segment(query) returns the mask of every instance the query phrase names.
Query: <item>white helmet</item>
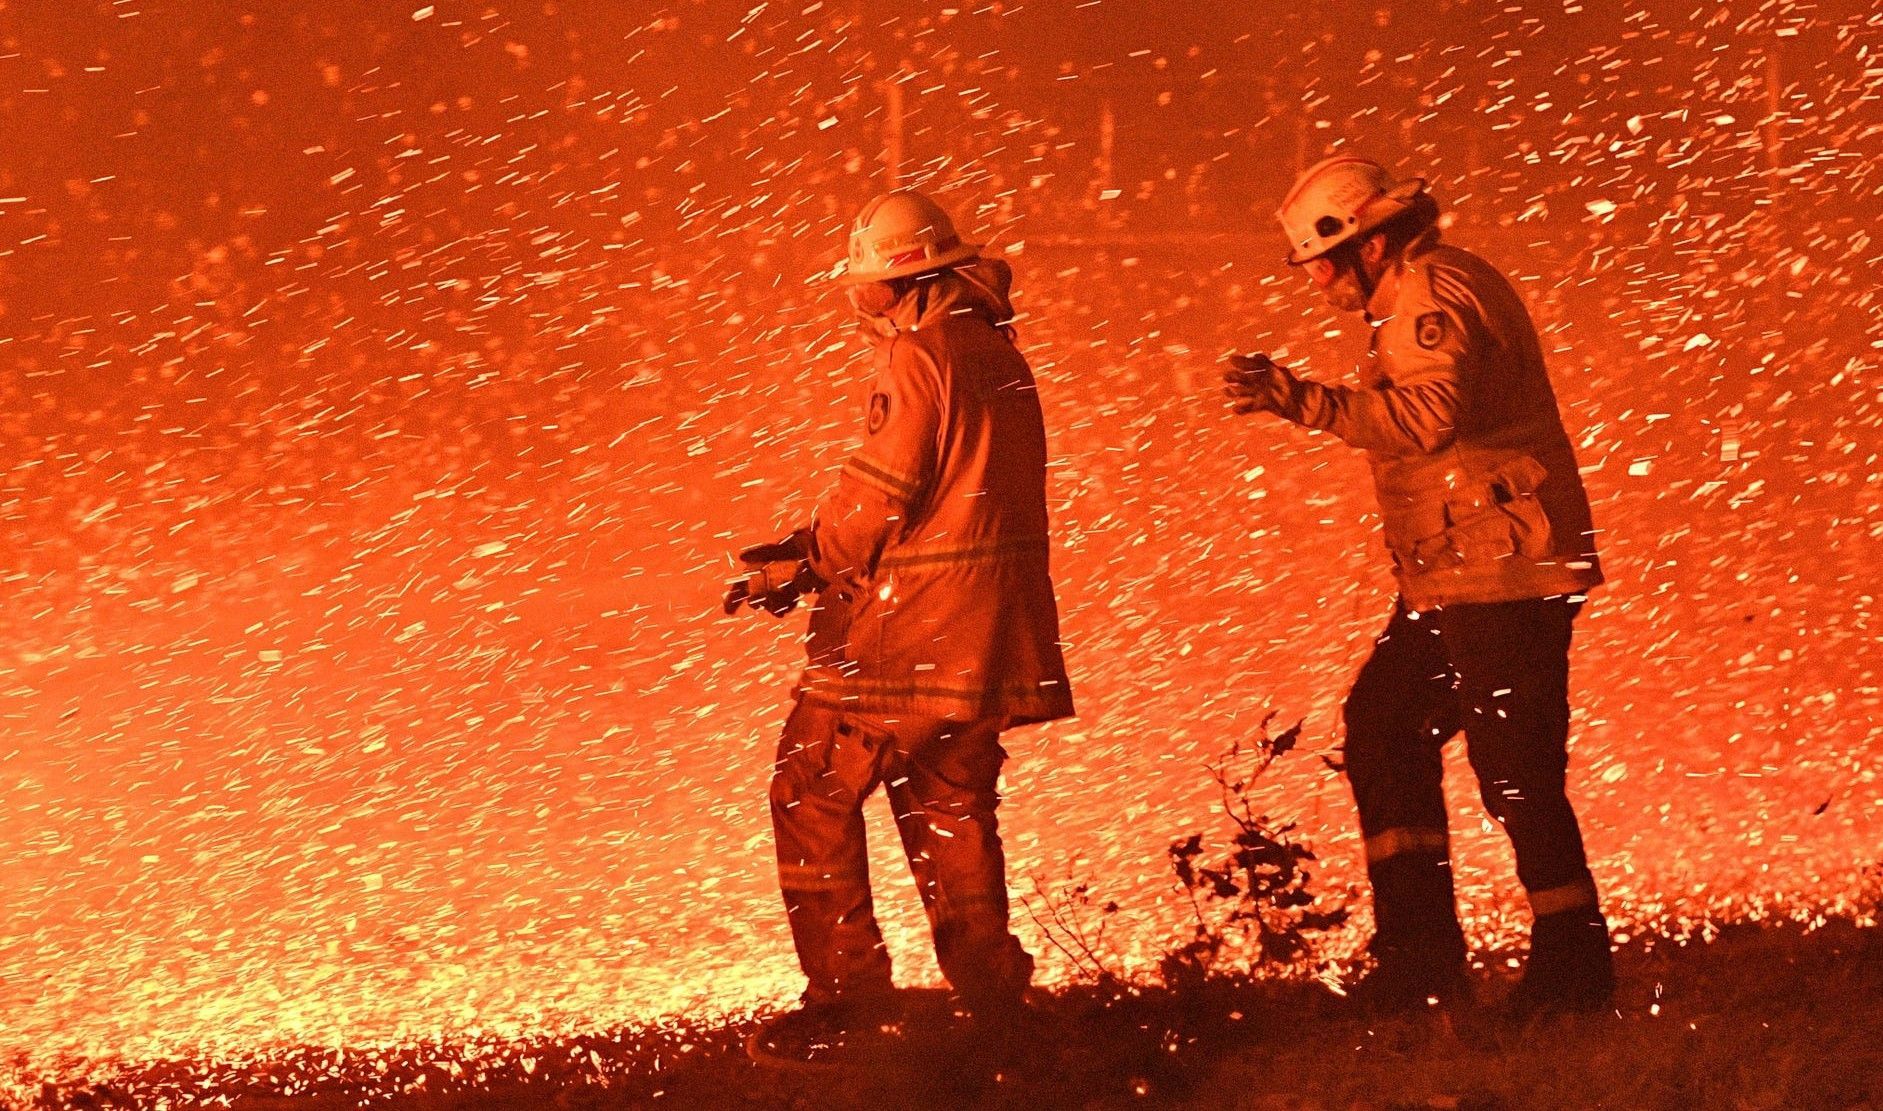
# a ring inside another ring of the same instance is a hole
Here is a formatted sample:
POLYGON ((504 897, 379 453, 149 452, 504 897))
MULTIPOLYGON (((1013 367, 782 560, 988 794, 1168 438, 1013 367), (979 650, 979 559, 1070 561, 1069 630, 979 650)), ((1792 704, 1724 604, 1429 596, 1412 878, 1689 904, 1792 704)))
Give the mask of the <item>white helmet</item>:
POLYGON ((1338 155, 1322 160, 1302 173, 1289 191, 1277 214, 1290 244, 1288 263, 1297 266, 1319 257, 1340 244, 1371 231, 1412 206, 1425 187, 1425 179, 1415 178, 1396 184, 1387 170, 1376 162, 1353 155, 1338 155))
POLYGON ((898 190, 879 196, 862 208, 850 232, 846 265, 838 281, 847 285, 885 281, 936 270, 978 257, 979 245, 962 242, 947 212, 931 198, 913 190, 898 190))

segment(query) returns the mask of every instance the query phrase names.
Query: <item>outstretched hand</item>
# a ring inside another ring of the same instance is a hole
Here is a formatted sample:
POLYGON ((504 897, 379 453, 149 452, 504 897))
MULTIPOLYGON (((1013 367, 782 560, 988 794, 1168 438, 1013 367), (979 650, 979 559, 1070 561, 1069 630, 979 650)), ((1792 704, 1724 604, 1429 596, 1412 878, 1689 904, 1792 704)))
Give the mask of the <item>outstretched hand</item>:
POLYGON ((1266 354, 1257 353, 1248 355, 1230 355, 1227 359, 1229 366, 1224 372, 1224 394, 1236 414, 1243 415, 1259 411, 1283 412, 1290 401, 1296 380, 1290 371, 1275 362, 1266 354))
POLYGON ((743 573, 729 583, 722 603, 723 613, 731 615, 742 606, 764 609, 775 617, 781 617, 794 610, 802 594, 819 588, 817 577, 809 569, 806 544, 802 534, 796 533, 781 541, 751 546, 738 553, 743 573))
POLYGON ((801 569, 798 563, 781 561, 749 567, 745 575, 729 583, 722 605, 724 614, 733 614, 743 605, 764 609, 776 617, 782 617, 795 608, 803 592, 795 581, 801 569))

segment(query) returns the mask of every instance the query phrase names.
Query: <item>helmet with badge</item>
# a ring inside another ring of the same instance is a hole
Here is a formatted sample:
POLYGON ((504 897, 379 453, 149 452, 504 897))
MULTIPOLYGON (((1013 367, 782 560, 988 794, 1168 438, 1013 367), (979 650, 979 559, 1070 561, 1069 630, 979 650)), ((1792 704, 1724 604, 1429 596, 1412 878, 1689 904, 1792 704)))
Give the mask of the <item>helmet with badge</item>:
POLYGON ((1336 155, 1315 164, 1300 175, 1283 201, 1277 214, 1289 242, 1288 263, 1299 266, 1321 257, 1340 245, 1370 232, 1412 208, 1427 186, 1421 177, 1397 183, 1381 164, 1355 155, 1336 155))
POLYGON ((861 210, 850 232, 845 267, 837 281, 846 285, 891 281, 949 267, 979 257, 979 245, 963 242, 946 210, 928 196, 914 190, 897 190, 876 197, 861 210))

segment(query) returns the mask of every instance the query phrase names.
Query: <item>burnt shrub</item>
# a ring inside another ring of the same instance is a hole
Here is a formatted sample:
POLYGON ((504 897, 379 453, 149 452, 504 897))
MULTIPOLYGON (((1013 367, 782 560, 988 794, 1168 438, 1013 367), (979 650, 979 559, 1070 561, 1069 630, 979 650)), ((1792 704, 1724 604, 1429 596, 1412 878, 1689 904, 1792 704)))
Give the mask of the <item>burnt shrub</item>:
POLYGON ((1159 969, 1167 985, 1180 988, 1223 976, 1245 976, 1311 966, 1317 958, 1316 934, 1344 924, 1348 911, 1343 905, 1327 905, 1311 890, 1313 850, 1293 837, 1298 823, 1275 819, 1258 807, 1254 788, 1279 758, 1297 748, 1302 722, 1276 733, 1270 733, 1275 714, 1265 715, 1252 741, 1239 740, 1206 768, 1221 792, 1220 810, 1231 826, 1227 845, 1209 845, 1203 832, 1174 840, 1167 851, 1174 871, 1193 908, 1194 920, 1189 939, 1163 956, 1159 969))

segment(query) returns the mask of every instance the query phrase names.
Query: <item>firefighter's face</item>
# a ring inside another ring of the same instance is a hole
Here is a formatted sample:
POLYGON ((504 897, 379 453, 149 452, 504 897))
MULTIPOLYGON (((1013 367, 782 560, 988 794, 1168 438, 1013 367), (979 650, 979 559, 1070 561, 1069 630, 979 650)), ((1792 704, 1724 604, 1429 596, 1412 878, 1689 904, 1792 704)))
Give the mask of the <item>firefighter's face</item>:
POLYGON ((1337 250, 1303 264, 1303 269, 1331 307, 1344 312, 1360 312, 1366 307, 1366 293, 1361 271, 1365 264, 1360 252, 1355 250, 1337 250))
POLYGON ((896 324, 888 316, 894 309, 899 298, 894 290, 888 283, 872 282, 845 288, 846 298, 858 321, 869 331, 880 338, 892 338, 897 332, 896 324))

